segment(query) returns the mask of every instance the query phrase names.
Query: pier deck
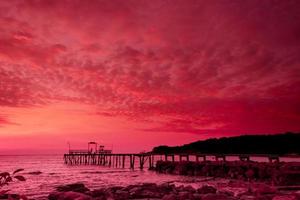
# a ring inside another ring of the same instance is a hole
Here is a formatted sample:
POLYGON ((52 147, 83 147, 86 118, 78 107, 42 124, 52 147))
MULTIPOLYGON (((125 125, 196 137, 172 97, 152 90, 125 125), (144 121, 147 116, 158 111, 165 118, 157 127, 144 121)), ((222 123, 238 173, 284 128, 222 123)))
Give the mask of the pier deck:
POLYGON ((171 161, 175 162, 175 157, 179 161, 190 161, 192 157, 197 162, 206 161, 208 157, 213 157, 217 161, 225 161, 229 157, 238 157, 240 161, 244 161, 246 162, 251 160, 251 157, 259 157, 268 158, 269 162, 279 162, 281 158, 299 158, 300 160, 300 155, 281 155, 259 154, 203 154, 195 153, 185 154, 187 153, 179 154, 168 154, 146 153, 133 154, 123 153, 120 154, 116 153, 97 153, 81 152, 71 151, 64 155, 64 160, 65 164, 72 165, 96 165, 112 167, 120 168, 124 168, 129 166, 130 169, 134 169, 137 161, 140 169, 144 168, 145 164, 147 164, 149 168, 153 168, 155 165, 155 158, 159 157, 158 161, 159 160, 171 161))

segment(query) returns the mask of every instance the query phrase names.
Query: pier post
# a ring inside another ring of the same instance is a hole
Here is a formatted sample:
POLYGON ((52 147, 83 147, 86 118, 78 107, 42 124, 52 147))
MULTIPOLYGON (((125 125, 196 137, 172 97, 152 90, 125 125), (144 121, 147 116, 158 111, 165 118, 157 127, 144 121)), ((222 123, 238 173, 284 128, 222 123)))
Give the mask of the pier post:
POLYGON ((135 155, 130 155, 130 169, 134 169, 135 159, 135 155))
POLYGON ((123 155, 122 160, 123 164, 122 162, 122 168, 125 168, 125 161, 126 157, 127 156, 123 155))
POLYGON ((111 156, 110 154, 108 162, 108 166, 111 167, 111 156))

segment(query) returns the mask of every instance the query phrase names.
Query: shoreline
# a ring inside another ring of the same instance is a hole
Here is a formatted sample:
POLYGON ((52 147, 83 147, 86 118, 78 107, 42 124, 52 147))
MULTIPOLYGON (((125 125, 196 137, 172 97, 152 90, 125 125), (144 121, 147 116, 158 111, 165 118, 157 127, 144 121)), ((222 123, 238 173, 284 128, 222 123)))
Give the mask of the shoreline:
MULTIPOLYGON (((300 199, 300 191, 283 191, 262 183, 254 183, 248 184, 237 181, 230 181, 227 185, 233 188, 238 188, 243 187, 243 189, 236 192, 231 191, 225 188, 219 188, 206 184, 198 188, 195 188, 191 186, 176 186, 170 183, 159 184, 151 183, 147 183, 123 186, 104 187, 92 190, 88 188, 82 183, 76 183, 63 185, 56 187, 56 189, 43 199, 54 200, 130 200, 128 199, 136 200, 188 200, 186 199, 195 200, 296 200, 300 199)), ((6 194, 4 195, 0 195, 0 199, 21 200, 30 200, 30 198, 15 194, 6 194)))
MULTIPOLYGON (((262 200, 275 200, 300 199, 300 191, 284 191, 278 190, 274 187, 260 183, 250 183, 252 184, 243 183, 244 190, 240 190, 239 192, 235 193, 229 190, 222 188, 219 189, 210 185, 204 185, 198 188, 196 188, 189 186, 175 186, 174 184, 166 183, 162 184, 148 183, 129 185, 125 187, 119 186, 98 188, 100 189, 91 190, 81 183, 76 183, 59 186, 56 189, 48 195, 48 200, 67 200, 71 199, 90 200, 125 200, 130 199, 141 200, 145 200, 149 199, 154 200, 188 200, 186 199, 195 200, 255 200, 253 199, 262 200)), ((233 188, 241 186, 241 182, 237 181, 229 181, 229 186, 233 188)))
POLYGON ((300 186, 300 162, 272 162, 274 163, 247 161, 205 161, 201 162, 183 161, 180 162, 176 161, 157 161, 156 166, 151 169, 159 173, 179 175, 199 176, 216 177, 221 178, 234 179, 246 181, 259 181, 264 182, 271 185, 284 186, 300 186))
MULTIPOLYGON (((16 194, 4 194, 0 195, 0 199, 23 200, 29 199, 40 200, 48 199, 51 200, 69 200, 73 199, 88 200, 117 200, 134 199, 145 200, 147 199, 156 200, 160 199, 165 200, 183 200, 187 199, 196 200, 275 200, 300 200, 300 186, 299 171, 300 163, 287 163, 281 162, 267 163, 248 161, 208 161, 202 162, 184 161, 180 162, 164 161, 158 161, 155 168, 150 169, 151 174, 162 174, 179 176, 183 178, 191 178, 191 182, 184 182, 168 181, 157 184, 151 181, 143 179, 140 183, 128 182, 128 185, 124 185, 116 184, 112 185, 94 186, 86 183, 81 179, 72 181, 67 181, 52 187, 42 196, 38 198, 30 197, 26 198, 16 194), (277 177, 283 177, 288 174, 289 175, 277 182, 273 175, 277 177)), ((40 176, 46 173, 42 172, 25 172, 32 176, 40 176)))

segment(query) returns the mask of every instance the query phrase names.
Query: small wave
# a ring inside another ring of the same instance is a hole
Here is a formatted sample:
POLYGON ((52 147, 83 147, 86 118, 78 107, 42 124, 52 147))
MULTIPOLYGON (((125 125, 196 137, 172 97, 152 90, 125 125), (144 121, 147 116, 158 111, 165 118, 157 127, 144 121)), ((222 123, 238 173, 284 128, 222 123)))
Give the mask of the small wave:
POLYGON ((131 171, 122 171, 124 170, 120 171, 84 171, 79 173, 84 174, 104 174, 119 173, 126 173, 127 172, 127 173, 131 171))

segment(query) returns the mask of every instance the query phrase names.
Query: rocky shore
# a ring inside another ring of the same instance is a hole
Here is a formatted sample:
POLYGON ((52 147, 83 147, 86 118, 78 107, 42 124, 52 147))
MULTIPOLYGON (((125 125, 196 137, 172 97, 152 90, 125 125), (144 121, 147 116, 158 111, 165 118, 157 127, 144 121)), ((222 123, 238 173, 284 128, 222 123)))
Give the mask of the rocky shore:
MULTIPOLYGON (((143 200, 149 199, 152 200, 238 200, 300 200, 300 163, 269 163, 247 162, 233 161, 235 162, 220 162, 210 161, 195 163, 197 162, 180 162, 158 161, 155 168, 151 169, 159 173, 194 176, 205 177, 202 181, 196 177, 195 182, 186 183, 171 182, 162 184, 148 183, 100 188, 91 190, 82 183, 76 183, 58 186, 44 199, 50 200, 124 200, 128 199, 143 200)), ((0 192, 0 199, 19 200, 31 199, 17 194, 8 194, 0 192)))
POLYGON ((300 163, 296 162, 295 163, 289 162, 290 163, 278 162, 270 163, 247 161, 249 162, 237 161, 217 161, 195 162, 190 162, 186 161, 182 162, 158 161, 155 168, 153 168, 156 172, 163 173, 180 175, 199 176, 204 176, 224 178, 235 179, 249 181, 261 181, 272 185, 285 186, 300 186, 300 163))
POLYGON ((159 185, 152 183, 146 183, 139 185, 131 185, 124 187, 116 187, 102 188, 94 190, 89 190, 83 183, 78 183, 74 184, 66 185, 57 188, 55 192, 51 193, 48 197, 49 200, 71 200, 75 199, 80 200, 124 200, 129 199, 144 200, 148 199, 155 200, 196 200, 296 200, 300 199, 300 192, 290 192, 288 193, 277 190, 273 187, 262 184, 252 185, 244 191, 236 194, 225 190, 219 190, 212 186, 206 185, 196 189, 190 186, 177 186, 167 183, 159 185))
MULTIPOLYGON (((176 186, 170 183, 159 184, 151 183, 145 183, 137 185, 107 187, 91 190, 82 183, 78 183, 63 185, 58 187, 45 198, 49 200, 125 200, 129 199, 136 200, 300 200, 300 190, 282 190, 275 187, 260 183, 248 183, 237 181, 229 181, 227 184, 227 189, 223 187, 218 188, 210 185, 203 185, 197 188, 182 185, 176 186), (235 188, 239 188, 239 190, 234 190, 235 188), (229 187, 232 190, 228 190, 229 187), (241 191, 240 188, 244 188, 241 191)), ((17 200, 31 200, 28 198, 15 194, 0 194, 0 199, 17 200)))

